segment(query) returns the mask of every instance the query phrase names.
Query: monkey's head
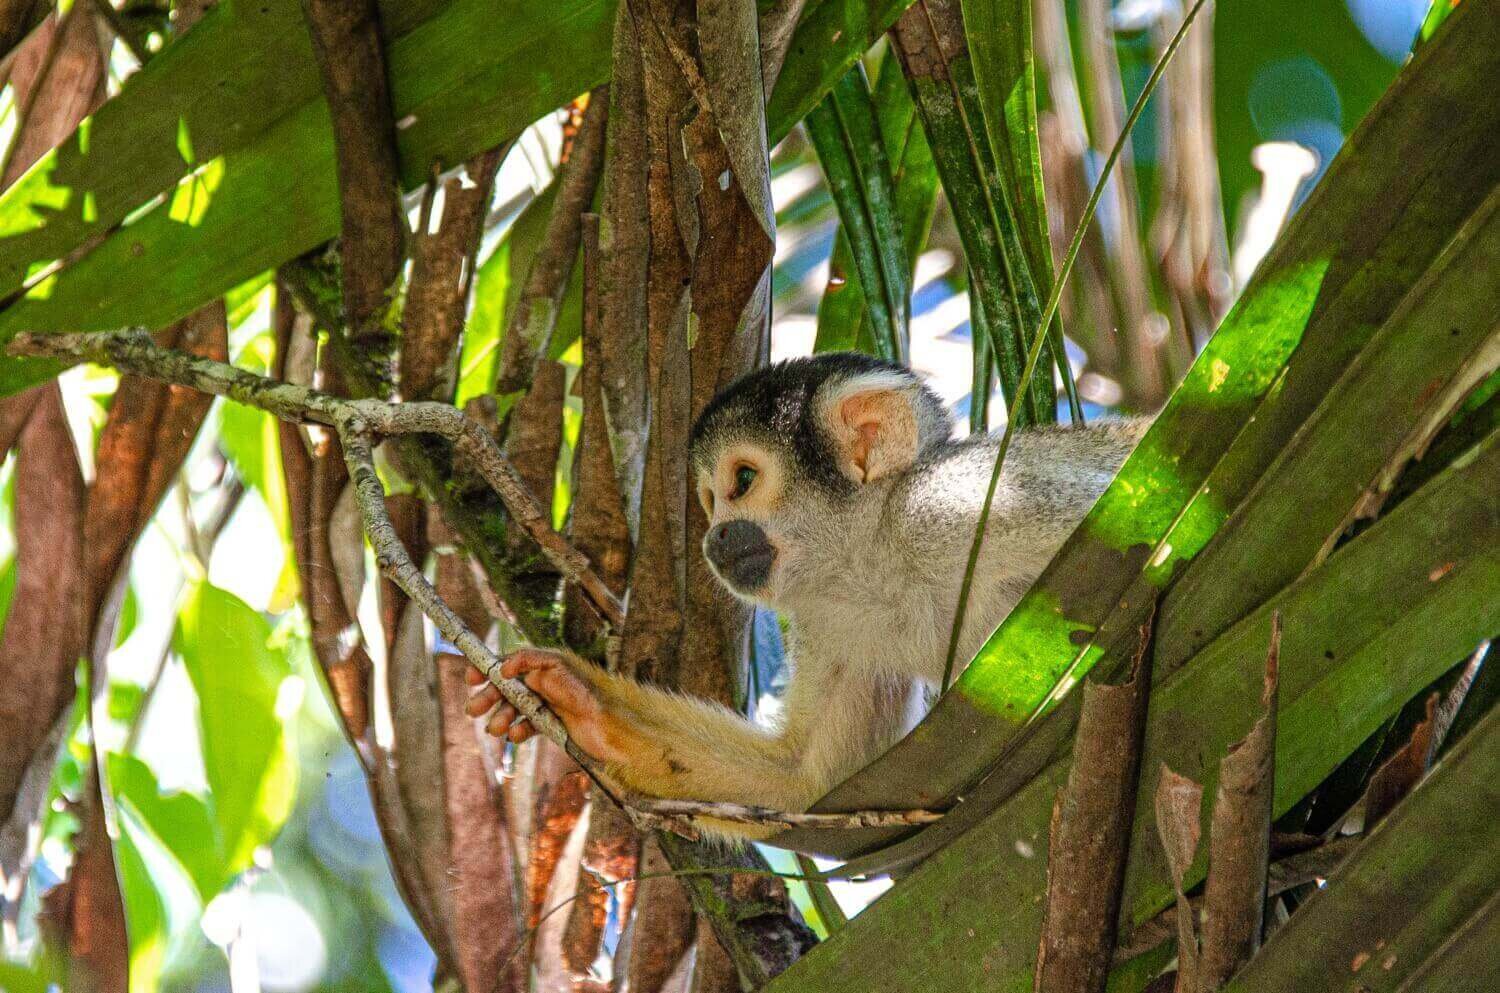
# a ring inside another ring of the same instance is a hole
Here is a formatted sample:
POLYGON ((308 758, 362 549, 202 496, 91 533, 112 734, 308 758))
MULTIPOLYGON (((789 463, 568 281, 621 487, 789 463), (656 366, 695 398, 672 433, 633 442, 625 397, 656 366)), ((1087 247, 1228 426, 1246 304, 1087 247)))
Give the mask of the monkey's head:
POLYGON ((862 500, 909 469, 930 448, 946 441, 953 425, 943 404, 913 373, 899 366, 856 353, 827 353, 772 365, 743 376, 716 396, 701 414, 691 434, 691 457, 698 497, 710 523, 702 549, 715 574, 739 597, 775 608, 798 595, 799 556, 814 554, 851 522, 862 500))

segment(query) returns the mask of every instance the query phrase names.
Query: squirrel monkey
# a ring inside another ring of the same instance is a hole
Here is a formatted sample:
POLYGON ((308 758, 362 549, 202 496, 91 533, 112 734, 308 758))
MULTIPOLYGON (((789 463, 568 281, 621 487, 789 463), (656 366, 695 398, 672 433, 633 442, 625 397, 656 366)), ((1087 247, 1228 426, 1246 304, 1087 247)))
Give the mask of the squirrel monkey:
MULTIPOLYGON (((941 401, 905 368, 854 353, 830 353, 781 363, 750 373, 713 398, 693 427, 690 452, 698 497, 710 521, 702 549, 715 575, 735 597, 779 612, 788 624, 791 675, 779 724, 766 728, 722 706, 616 676, 566 653, 529 649, 513 653, 502 663, 505 676, 523 679, 562 720, 573 740, 629 789, 658 797, 734 802, 798 812, 887 749, 921 719, 925 698, 941 681, 960 585, 999 443, 998 434, 951 441, 952 421, 941 401)), ((959 662, 969 659, 1042 570, 1098 497, 1145 429, 1145 420, 1025 430, 1014 435, 987 525, 958 649, 959 662)), ((469 701, 473 717, 493 710, 488 731, 520 743, 533 731, 487 682, 469 701)))

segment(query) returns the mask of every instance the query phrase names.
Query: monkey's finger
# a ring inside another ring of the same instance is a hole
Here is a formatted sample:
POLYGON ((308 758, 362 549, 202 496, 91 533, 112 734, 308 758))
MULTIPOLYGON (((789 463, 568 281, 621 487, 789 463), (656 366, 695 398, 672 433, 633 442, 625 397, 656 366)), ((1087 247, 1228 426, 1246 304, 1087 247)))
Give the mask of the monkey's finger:
POLYGON ((533 736, 534 731, 530 723, 527 719, 523 718, 511 725, 507 736, 509 740, 516 744, 520 744, 533 736))
POLYGON ((599 711, 599 703, 590 686, 565 666, 542 668, 528 673, 522 678, 526 685, 546 701, 549 707, 568 723, 594 715, 599 711))
POLYGON ((471 665, 465 668, 465 680, 468 685, 472 687, 480 686, 489 682, 488 678, 476 668, 471 665))
POLYGON ((485 687, 472 694, 465 705, 465 713, 471 717, 480 717, 495 707, 503 699, 499 689, 487 683, 485 687))
POLYGON ((504 658, 501 671, 502 675, 507 678, 519 678, 525 674, 566 665, 556 653, 541 650, 521 649, 504 658))
POLYGON ((517 711, 513 706, 506 704, 499 708, 486 724, 486 733, 496 737, 505 737, 510 729, 517 716, 517 711))

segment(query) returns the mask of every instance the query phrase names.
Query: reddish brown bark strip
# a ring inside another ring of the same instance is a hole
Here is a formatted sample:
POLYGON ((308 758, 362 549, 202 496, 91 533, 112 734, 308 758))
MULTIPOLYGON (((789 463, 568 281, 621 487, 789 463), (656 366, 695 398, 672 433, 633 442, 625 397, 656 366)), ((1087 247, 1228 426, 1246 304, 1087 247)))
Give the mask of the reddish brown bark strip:
MULTIPOLYGON (((692 907, 682 882, 674 878, 648 878, 637 884, 636 911, 632 928, 629 963, 628 988, 639 993, 660 993, 691 946, 695 933, 692 907)), ((640 866, 642 875, 667 872, 672 869, 654 839, 644 843, 640 866)))
POLYGON ((579 251, 581 214, 589 209, 602 172, 609 101, 609 87, 602 86, 592 91, 566 161, 561 166, 553 209, 524 286, 505 329, 495 393, 502 399, 528 390, 538 362, 545 357, 579 251))
POLYGON ((11 146, 5 153, 5 167, 0 176, 0 189, 9 186, 44 155, 74 132, 81 120, 99 106, 105 96, 105 65, 92 10, 86 4, 74 7, 60 17, 50 15, 16 52, 10 75, 21 116, 21 126, 11 146))
POLYGON ((1069 778, 1054 807, 1048 868, 1048 891, 1034 987, 1040 993, 1096 993, 1106 987, 1114 949, 1125 865, 1130 843, 1140 759, 1151 680, 1150 662, 1151 620, 1140 629, 1140 639, 1128 681, 1118 685, 1086 683, 1069 778))
MULTIPOLYGON (((575 383, 583 404, 582 419, 573 467, 573 500, 570 512, 570 535, 575 546, 593 563, 601 579, 617 596, 624 594, 631 552, 631 540, 624 501, 611 452, 607 404, 604 392, 604 346, 601 340, 603 307, 598 215, 585 214, 582 223, 583 279, 584 309, 582 335, 583 362, 575 383)), ((577 583, 569 582, 564 589, 564 641, 576 651, 597 657, 603 654, 594 643, 605 630, 603 618, 577 583)))
POLYGON ((340 245, 342 293, 351 342, 356 350, 383 367, 388 363, 395 345, 388 318, 404 256, 406 222, 401 208, 396 136, 376 0, 302 0, 332 119, 342 213, 342 228, 340 245))
POLYGON ((466 162, 463 176, 451 176, 443 185, 443 210, 437 231, 419 230, 413 242, 412 272, 403 317, 404 332, 400 356, 401 392, 407 400, 451 400, 455 384, 454 363, 467 307, 477 253, 492 195, 496 173, 506 149, 497 147, 466 162))
MULTIPOLYGON (((527 989, 528 963, 515 953, 523 938, 518 877, 498 783, 489 773, 476 723, 463 714, 469 691, 463 675, 470 665, 461 655, 441 653, 435 657, 442 726, 443 783, 449 836, 452 840, 449 881, 454 909, 453 944, 463 988, 470 993, 518 993, 527 989)), ((460 552, 439 557, 436 581, 438 591, 473 630, 483 631, 491 622, 477 591, 476 579, 460 552)), ((444 544, 451 539, 442 528, 436 537, 444 544)))
MULTIPOLYGON (((353 622, 346 609, 328 543, 328 523, 334 504, 347 484, 347 472, 334 433, 318 428, 306 429, 315 440, 312 450, 304 439, 304 428, 282 419, 278 425, 282 467, 286 483, 292 543, 301 586, 301 598, 308 615, 313 650, 341 718, 341 726, 368 768, 372 752, 365 738, 369 725, 368 680, 372 665, 362 643, 345 637, 353 622)), ((297 315, 290 293, 278 283, 274 327, 276 339, 275 376, 282 382, 312 379, 311 327, 297 315)), ((392 640, 395 626, 386 627, 392 640)))
MULTIPOLYGON (((101 615, 95 623, 101 638, 112 638, 114 606, 124 582, 122 572, 135 542, 154 515, 162 498, 173 485, 212 403, 212 397, 187 388, 171 386, 127 374, 120 381, 98 444, 95 479, 90 487, 85 528, 91 598, 101 615)), ((216 301, 153 336, 161 346, 220 361, 227 361, 227 320, 223 301, 216 301)))
POLYGON ((539 761, 535 781, 533 828, 529 857, 526 868, 526 912, 528 928, 536 929, 542 915, 547 894, 569 838, 577 824, 589 792, 589 779, 565 753, 550 742, 538 741, 539 761))
MULTIPOLYGON (((6 747, 0 750, 0 824, 10 818, 26 768, 73 696, 74 668, 86 649, 89 599, 82 541, 85 487, 56 382, 36 388, 32 412, 20 434, 15 479, 16 586, 0 640, 0 727, 6 728, 6 747)), ((24 396, 9 399, 6 404, 18 404, 29 398, 24 396)))

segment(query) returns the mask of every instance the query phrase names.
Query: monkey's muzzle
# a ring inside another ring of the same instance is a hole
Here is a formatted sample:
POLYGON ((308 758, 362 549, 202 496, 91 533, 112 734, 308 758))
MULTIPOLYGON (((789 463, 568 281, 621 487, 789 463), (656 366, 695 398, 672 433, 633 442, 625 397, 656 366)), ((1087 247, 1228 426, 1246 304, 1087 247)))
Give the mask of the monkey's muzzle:
POLYGON ((737 589, 746 592, 757 590, 766 584, 777 552, 761 527, 749 520, 734 520, 712 528, 705 541, 705 555, 721 576, 737 589))

